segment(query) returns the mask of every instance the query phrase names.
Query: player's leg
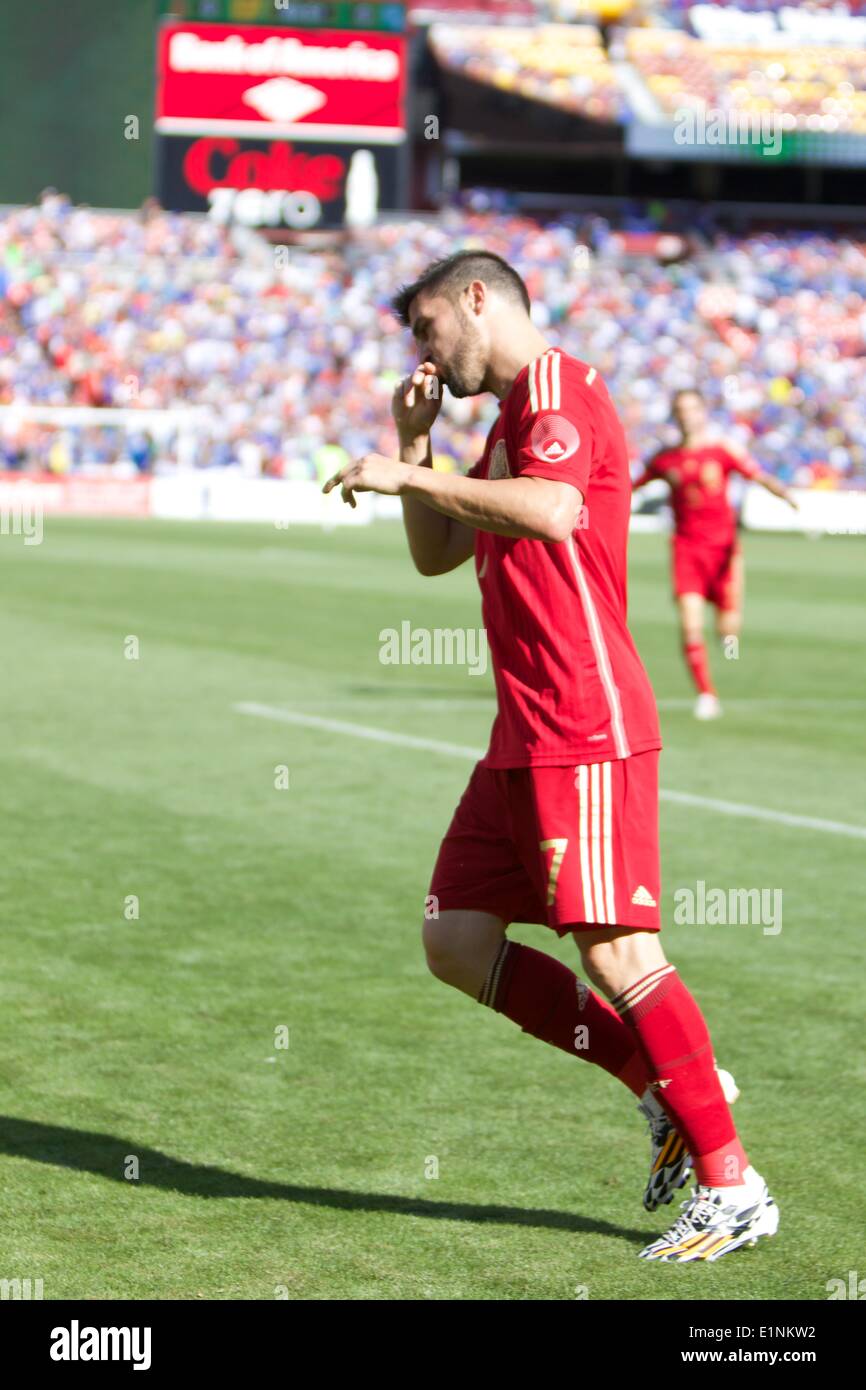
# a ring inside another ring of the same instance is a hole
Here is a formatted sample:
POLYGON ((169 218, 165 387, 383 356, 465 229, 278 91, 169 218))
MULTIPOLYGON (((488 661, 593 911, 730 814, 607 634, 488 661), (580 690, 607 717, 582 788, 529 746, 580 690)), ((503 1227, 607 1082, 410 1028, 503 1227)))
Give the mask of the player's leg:
POLYGON ((646 1064, 634 1038, 610 1004, 597 995, 564 964, 549 954, 507 939, 505 921, 497 915, 476 910, 442 910, 437 919, 425 919, 422 934, 428 967, 436 977, 518 1024, 523 1031, 568 1053, 600 1066, 625 1083, 638 1096, 644 1095, 647 1085, 646 1064))
POLYGON ((576 933, 585 973, 612 1002, 627 1026, 633 1027, 652 1079, 649 1084, 691 1153, 699 1188, 686 1204, 686 1214, 667 1233, 641 1251, 642 1258, 685 1262, 697 1259, 714 1259, 762 1236, 776 1233, 779 1214, 761 1176, 750 1165, 735 1128, 715 1064, 709 1030, 698 1005, 672 965, 667 962, 657 935, 618 927, 576 933))
POLYGON ((633 1029, 648 1066, 650 1085, 692 1153, 699 1181, 722 1185, 737 1185, 747 1164, 717 1075, 708 1029, 699 1008, 672 965, 667 961, 658 934, 618 926, 574 932, 586 975, 611 1002, 627 1026, 633 1029))
POLYGON ((716 603, 716 631, 726 657, 730 659, 738 654, 738 642, 742 627, 742 620, 744 585, 744 569, 742 552, 735 546, 720 577, 714 598, 716 603))
POLYGON ((442 910, 436 918, 425 918, 422 930, 422 939, 428 967, 435 977, 477 1000, 505 941, 506 922, 494 913, 471 910, 442 910))
POLYGON ((682 648, 686 664, 698 693, 694 716, 700 719, 716 718, 721 711, 716 691, 711 677, 704 635, 705 600, 702 593, 691 591, 678 594, 677 600, 682 648))
MULTIPOLYGON (((526 769, 527 791, 513 809, 513 819, 526 865, 537 878, 539 894, 546 903, 548 925, 563 937, 609 922, 645 930, 649 940, 659 929, 660 874, 658 844, 657 751, 626 759, 586 765, 526 769), (623 846, 631 841, 638 849, 628 855, 623 846)), ((692 1168, 687 1147, 649 1088, 650 1073, 645 1067, 639 1074, 635 1058, 631 1064, 640 1110, 649 1127, 651 1143, 650 1173, 642 1199, 649 1210, 672 1199, 674 1191, 685 1183, 692 1168)), ((581 1045, 592 1039, 592 1024, 581 1032, 581 1045)), ((644 1056, 631 1029, 638 1057, 644 1056)))
MULTIPOLYGON (((506 938, 506 925, 513 921, 546 923, 546 908, 511 839, 509 807, 502 790, 523 772, 495 772, 479 767, 475 770, 441 846, 428 895, 428 910, 423 927, 423 943, 432 974, 515 1022, 525 1032, 611 1072, 640 1097, 647 1088, 646 1066, 634 1037, 608 1002, 594 993, 571 969, 551 955, 506 938)), ((535 854, 540 855, 533 830, 535 854)))
POLYGON ((774 1231, 779 1217, 762 1181, 750 1166, 735 1129, 716 1066, 709 1032, 699 1006, 664 953, 659 936, 658 752, 650 752, 579 771, 579 780, 588 792, 580 817, 585 911, 569 925, 555 917, 551 922, 562 935, 567 928, 574 936, 588 976, 634 1034, 647 1066, 651 1090, 693 1160, 700 1193, 709 1192, 705 1205, 690 1208, 686 1247, 674 1229, 642 1253, 646 1258, 681 1259, 702 1258, 715 1258, 751 1238, 774 1231))
POLYGON ((696 1006, 667 961, 660 941, 661 917, 659 906, 661 891, 658 828, 658 751, 654 751, 578 770, 580 793, 580 851, 575 868, 580 867, 583 910, 565 921, 569 903, 559 902, 553 924, 562 935, 567 929, 575 938, 586 972, 634 1034, 647 1064, 650 1086, 694 1156, 714 1153, 736 1136, 718 1079, 706 1028, 696 1006), (679 1126, 680 1118, 700 1106, 706 1088, 710 1110, 705 1124, 679 1126))
POLYGON ((705 600, 708 595, 708 576, 704 553, 696 544, 681 537, 674 536, 672 553, 673 588, 678 611, 681 643, 684 659, 698 694, 694 710, 696 718, 705 719, 717 717, 721 710, 711 676, 704 636, 704 620, 705 600))

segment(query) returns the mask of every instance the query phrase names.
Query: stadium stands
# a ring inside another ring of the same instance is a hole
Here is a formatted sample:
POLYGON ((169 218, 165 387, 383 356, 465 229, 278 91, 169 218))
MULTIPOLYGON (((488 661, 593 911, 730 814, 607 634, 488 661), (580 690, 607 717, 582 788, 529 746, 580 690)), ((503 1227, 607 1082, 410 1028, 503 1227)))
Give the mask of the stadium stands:
POLYGON ((488 85, 600 121, 623 121, 627 113, 626 104, 597 29, 590 25, 553 25, 496 29, 491 26, 434 26, 430 35, 432 51, 442 67, 488 85))
POLYGON ((770 112, 783 129, 866 134, 866 49, 824 46, 763 48, 705 43, 684 33, 653 29, 629 31, 625 48, 628 60, 640 72, 664 114, 671 115, 685 106, 704 104, 717 109, 740 111, 757 117, 770 112))
MULTIPOLYGON (((214 423, 179 460, 197 466, 240 463, 247 472, 314 478, 343 455, 394 448, 389 406, 393 386, 412 361, 410 342, 388 311, 389 296, 433 259, 468 245, 483 245, 512 261, 526 278, 542 330, 568 351, 598 366, 619 405, 635 460, 663 443, 670 392, 697 382, 724 427, 737 430, 766 468, 800 484, 866 486, 866 245, 811 232, 714 236, 671 265, 597 216, 542 224, 521 216, 454 209, 434 219, 391 221, 353 237, 342 250, 291 250, 286 266, 276 266, 274 249, 254 237, 241 258, 226 231, 202 219, 151 211, 144 215, 98 213, 51 195, 39 207, 13 211, 0 218, 0 404, 127 406, 145 412, 147 408, 205 407, 214 423)), ((179 458, 171 436, 157 448, 142 427, 126 433, 49 428, 5 416, 0 424, 0 449, 5 467, 62 471, 121 457, 142 468, 179 458)), ((447 396, 436 442, 444 463, 466 468, 479 456, 496 404, 490 397, 456 402, 447 396)))

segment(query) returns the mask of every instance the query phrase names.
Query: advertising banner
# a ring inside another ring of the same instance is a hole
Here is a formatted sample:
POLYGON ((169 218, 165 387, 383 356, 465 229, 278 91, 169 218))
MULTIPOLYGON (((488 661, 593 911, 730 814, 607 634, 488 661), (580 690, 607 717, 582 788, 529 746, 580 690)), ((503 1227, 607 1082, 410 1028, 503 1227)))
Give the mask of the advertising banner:
POLYGON ((79 475, 31 474, 0 472, 0 510, 14 514, 16 508, 34 507, 46 515, 60 514, 85 516, 144 517, 151 514, 150 498, 151 482, 149 478, 116 479, 112 478, 90 478, 79 475))
POLYGON ((157 38, 156 131, 161 134, 291 137, 324 141, 364 139, 365 143, 398 144, 405 140, 405 39, 399 35, 377 32, 273 28, 261 26, 176 22, 162 25, 157 38))
POLYGON ((342 226, 348 207, 363 203, 373 208, 395 209, 401 205, 401 149, 374 144, 368 149, 356 143, 255 140, 204 136, 196 138, 164 137, 157 140, 157 194, 163 206, 172 210, 209 212, 216 221, 259 227, 277 227, 301 231, 342 226))

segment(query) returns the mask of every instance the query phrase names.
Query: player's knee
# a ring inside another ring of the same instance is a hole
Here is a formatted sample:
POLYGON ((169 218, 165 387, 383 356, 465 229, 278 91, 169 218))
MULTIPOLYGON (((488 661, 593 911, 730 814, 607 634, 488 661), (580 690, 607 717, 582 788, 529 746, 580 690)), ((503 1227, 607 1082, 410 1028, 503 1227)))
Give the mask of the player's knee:
POLYGON ((595 987, 607 993, 614 975, 611 965, 611 955, 609 943, 600 942, 592 945, 579 944, 583 971, 595 987))
POLYGON ((610 939, 593 942, 579 942, 583 969, 593 985, 609 999, 626 988, 645 973, 666 963, 656 933, 631 931, 610 939))
POLYGON ((455 933, 446 925, 434 920, 424 918, 422 930, 422 939, 428 968, 433 975, 444 982, 449 983, 459 972, 462 963, 459 946, 455 933))

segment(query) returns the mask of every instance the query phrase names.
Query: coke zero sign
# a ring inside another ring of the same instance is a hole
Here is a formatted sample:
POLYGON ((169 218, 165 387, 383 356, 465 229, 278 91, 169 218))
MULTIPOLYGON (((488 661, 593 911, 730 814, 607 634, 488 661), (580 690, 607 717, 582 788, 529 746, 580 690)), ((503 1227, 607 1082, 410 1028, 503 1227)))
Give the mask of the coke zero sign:
POLYGON ((355 142, 256 141, 207 136, 199 138, 163 137, 157 141, 157 194, 162 205, 172 210, 209 212, 216 221, 259 227, 283 227, 299 231, 343 225, 349 200, 370 199, 376 208, 399 208, 402 149, 373 145, 368 149, 355 142))

